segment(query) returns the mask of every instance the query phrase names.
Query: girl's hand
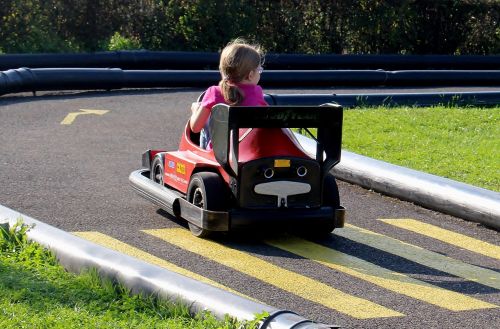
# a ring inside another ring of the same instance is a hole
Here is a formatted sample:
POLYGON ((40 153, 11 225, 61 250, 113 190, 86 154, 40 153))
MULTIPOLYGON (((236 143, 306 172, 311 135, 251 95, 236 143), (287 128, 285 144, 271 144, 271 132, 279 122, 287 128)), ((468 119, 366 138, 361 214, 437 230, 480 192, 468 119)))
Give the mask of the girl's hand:
POLYGON ((202 102, 193 102, 191 106, 191 112, 193 113, 197 112, 200 107, 201 103, 202 102))
POLYGON ((191 130, 195 133, 199 133, 207 121, 210 115, 210 110, 206 108, 204 108, 201 104, 201 102, 193 102, 191 108, 192 113, 190 119, 190 124, 191 130))

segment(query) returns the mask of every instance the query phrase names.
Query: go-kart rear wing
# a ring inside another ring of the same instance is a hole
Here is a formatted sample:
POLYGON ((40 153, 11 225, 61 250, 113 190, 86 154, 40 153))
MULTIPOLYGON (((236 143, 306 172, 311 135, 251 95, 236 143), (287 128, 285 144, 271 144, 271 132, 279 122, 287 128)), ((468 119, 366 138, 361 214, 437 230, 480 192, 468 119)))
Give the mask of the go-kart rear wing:
POLYGON ((316 160, 322 165, 323 173, 327 172, 340 161, 342 132, 343 110, 340 105, 328 103, 320 106, 285 106, 247 107, 229 106, 225 104, 217 104, 212 109, 209 127, 214 151, 215 158, 228 173, 236 176, 238 172, 238 128, 317 128, 317 137, 316 160))

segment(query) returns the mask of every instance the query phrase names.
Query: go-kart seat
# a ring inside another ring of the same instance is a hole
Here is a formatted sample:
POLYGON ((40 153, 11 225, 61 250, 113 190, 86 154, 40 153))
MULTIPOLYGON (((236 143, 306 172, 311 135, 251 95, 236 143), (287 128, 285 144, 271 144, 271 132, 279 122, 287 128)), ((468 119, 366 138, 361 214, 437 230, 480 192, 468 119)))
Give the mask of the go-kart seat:
POLYGON ((279 156, 291 156, 303 158, 313 158, 302 146, 289 129, 283 128, 254 128, 242 137, 240 134, 239 151, 239 162, 245 163, 254 159, 279 156))
POLYGON ((189 129, 189 136, 188 136, 192 143, 198 146, 200 146, 200 133, 196 133, 189 129))

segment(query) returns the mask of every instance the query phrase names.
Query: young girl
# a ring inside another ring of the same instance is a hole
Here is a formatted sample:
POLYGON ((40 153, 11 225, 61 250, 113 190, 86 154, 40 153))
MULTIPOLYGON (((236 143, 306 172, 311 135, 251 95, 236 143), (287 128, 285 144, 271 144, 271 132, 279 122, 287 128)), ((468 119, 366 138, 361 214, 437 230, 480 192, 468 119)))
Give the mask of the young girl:
POLYGON ((221 54, 219 68, 222 78, 217 86, 213 86, 207 89, 201 102, 197 102, 193 103, 191 108, 192 114, 190 120, 190 128, 195 133, 200 132, 200 146, 205 149, 211 149, 210 135, 208 129, 208 123, 212 107, 219 103, 223 103, 233 106, 237 105, 242 106, 264 106, 268 105, 264 99, 262 89, 258 84, 262 70, 262 55, 259 47, 251 45, 240 39, 236 39, 228 44, 223 50, 221 54))

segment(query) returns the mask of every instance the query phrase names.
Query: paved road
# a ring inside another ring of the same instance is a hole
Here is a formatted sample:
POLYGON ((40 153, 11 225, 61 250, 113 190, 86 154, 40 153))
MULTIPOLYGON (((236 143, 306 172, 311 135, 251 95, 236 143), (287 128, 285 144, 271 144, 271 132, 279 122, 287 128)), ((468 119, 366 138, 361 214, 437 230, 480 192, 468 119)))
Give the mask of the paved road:
MULTIPOLYGON (((341 182, 340 189, 342 203, 348 210, 348 226, 322 241, 307 241, 288 236, 268 236, 261 234, 244 237, 223 238, 216 242, 193 239, 182 222, 177 222, 149 202, 134 194, 128 183, 128 174, 140 165, 140 153, 149 148, 175 149, 188 114, 188 106, 201 90, 165 89, 164 90, 66 93, 33 98, 26 94, 0 98, 0 203, 52 225, 155 263, 253 298, 278 308, 290 309, 308 318, 327 323, 336 323, 348 328, 421 328, 492 327, 500 322, 500 236, 497 232, 478 225, 422 208, 341 182)), ((278 93, 326 93, 331 91, 269 90, 278 93)), ((334 90, 339 93, 350 91, 334 90)))

